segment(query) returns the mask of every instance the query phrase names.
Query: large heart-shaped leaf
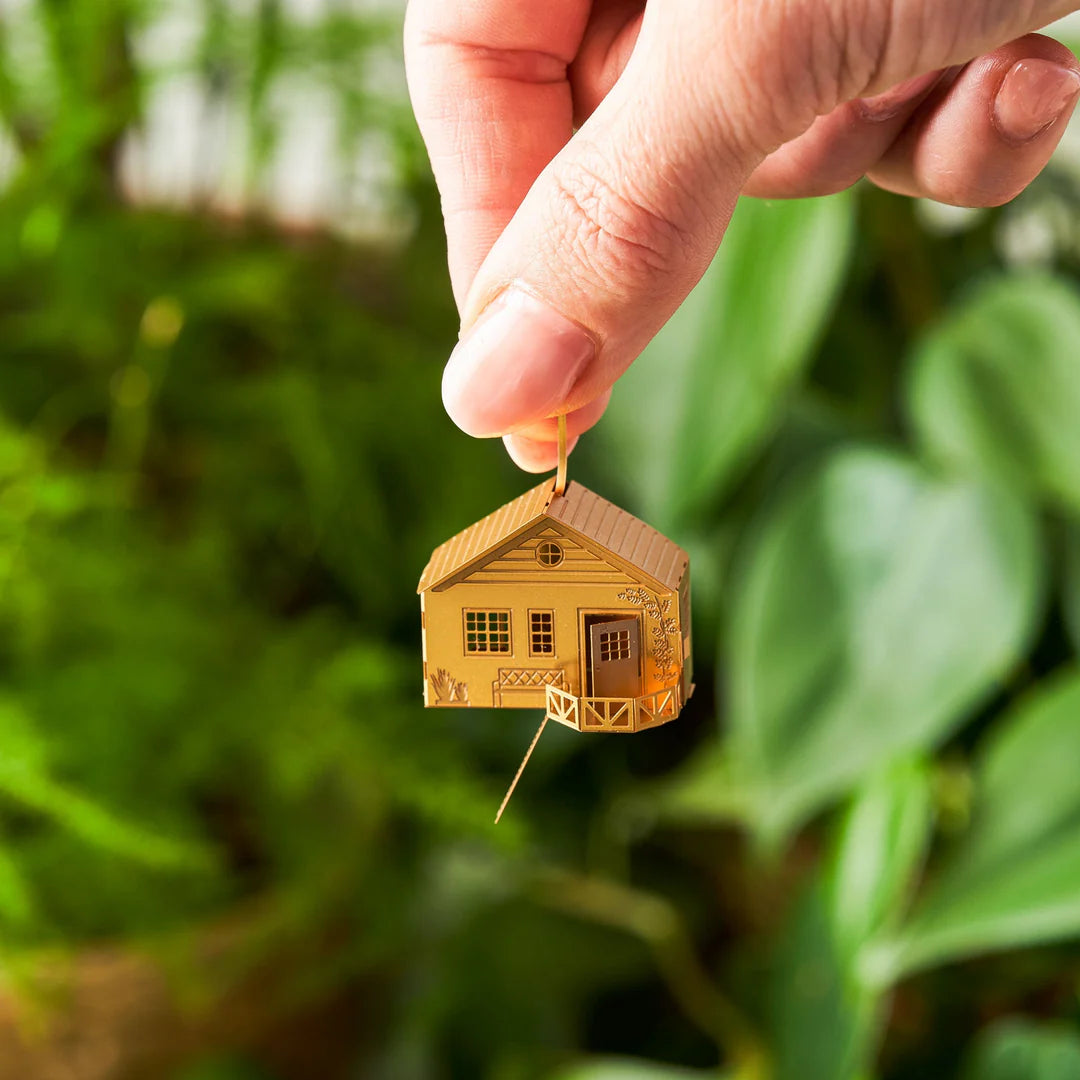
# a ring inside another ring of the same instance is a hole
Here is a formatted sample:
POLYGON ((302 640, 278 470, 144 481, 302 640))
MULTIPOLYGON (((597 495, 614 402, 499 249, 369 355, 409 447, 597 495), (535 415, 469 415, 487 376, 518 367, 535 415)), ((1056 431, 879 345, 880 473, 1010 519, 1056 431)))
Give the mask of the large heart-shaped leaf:
POLYGON ((1044 691, 1024 704, 997 729, 978 770, 976 816, 971 830, 902 930, 869 951, 866 967, 882 980, 892 980, 910 971, 964 956, 1080 935, 1080 672, 1076 672, 1049 691, 1044 691))
POLYGON ((744 199, 739 205, 716 259, 690 297, 620 383, 602 429, 620 474, 632 477, 639 510, 657 527, 666 528, 718 494, 774 423, 788 389, 811 360, 846 273, 853 238, 854 204, 850 194, 812 201, 767 203, 744 199))
POLYGON ((908 389, 909 408, 920 437, 933 452, 949 463, 989 472, 1079 510, 1080 506, 1080 293, 1059 278, 1036 276, 999 279, 983 287, 931 334, 917 352, 908 389))
POLYGON ((765 838, 776 840, 816 808, 892 758, 938 743, 972 712, 1024 653, 1040 605, 1041 581, 1036 528, 1025 506, 1007 492, 970 481, 936 479, 900 456, 869 450, 846 450, 804 480, 772 510, 749 545, 749 556, 737 586, 725 660, 729 673, 730 777, 745 796, 754 823, 765 838))
POLYGON ((1019 1019, 1011 1019, 1000 1022, 979 1036, 969 1055, 962 1073, 963 1080, 1078 1080, 1080 1076, 1080 1037, 1075 1030, 1061 1026, 1038 1025, 1019 1019))

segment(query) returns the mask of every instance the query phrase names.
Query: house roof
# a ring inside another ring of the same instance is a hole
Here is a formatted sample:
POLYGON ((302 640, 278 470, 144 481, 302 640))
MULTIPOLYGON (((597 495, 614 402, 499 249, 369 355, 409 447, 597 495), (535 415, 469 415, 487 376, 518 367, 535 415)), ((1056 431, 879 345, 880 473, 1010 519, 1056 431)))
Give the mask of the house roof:
POLYGON ((435 550, 420 579, 418 592, 435 587, 511 539, 545 520, 555 521, 604 548, 618 559, 666 588, 676 589, 688 562, 687 554, 673 542, 642 521, 575 482, 571 482, 562 496, 554 495, 554 478, 550 478, 453 537, 435 550))

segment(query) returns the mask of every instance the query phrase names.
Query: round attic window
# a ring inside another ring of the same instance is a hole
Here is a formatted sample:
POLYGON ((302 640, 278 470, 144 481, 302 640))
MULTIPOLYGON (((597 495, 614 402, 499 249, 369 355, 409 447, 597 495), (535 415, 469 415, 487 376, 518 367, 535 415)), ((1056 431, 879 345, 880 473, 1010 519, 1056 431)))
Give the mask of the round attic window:
POLYGON ((551 541, 544 541, 537 546, 536 553, 536 560, 542 566, 551 568, 557 566, 563 561, 564 555, 563 549, 558 543, 551 541))

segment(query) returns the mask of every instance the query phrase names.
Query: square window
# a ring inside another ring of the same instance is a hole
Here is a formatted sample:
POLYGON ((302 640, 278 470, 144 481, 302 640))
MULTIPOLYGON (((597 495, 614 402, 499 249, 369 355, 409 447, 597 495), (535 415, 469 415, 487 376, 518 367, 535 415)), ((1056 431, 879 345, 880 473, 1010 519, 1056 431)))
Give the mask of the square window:
POLYGON ((471 654, 484 653, 488 654, 493 653, 509 654, 511 650, 510 611, 464 611, 464 636, 465 652, 471 654))
POLYGON ((601 632, 599 640, 600 648, 600 662, 612 662, 629 660, 631 656, 630 643, 630 634, 629 630, 601 632))

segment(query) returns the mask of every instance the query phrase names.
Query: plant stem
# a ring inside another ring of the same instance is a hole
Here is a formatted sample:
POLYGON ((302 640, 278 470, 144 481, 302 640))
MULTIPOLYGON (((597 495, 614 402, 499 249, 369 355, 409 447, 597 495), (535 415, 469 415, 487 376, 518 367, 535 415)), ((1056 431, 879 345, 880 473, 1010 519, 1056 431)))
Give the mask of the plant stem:
POLYGON ((650 948, 661 976, 682 1011, 716 1044, 722 1059, 732 1065, 739 1080, 764 1080, 768 1075, 767 1056, 759 1037, 739 1008, 720 990, 699 959, 676 907, 663 898, 616 882, 553 868, 539 875, 535 889, 542 902, 575 915, 618 928, 639 938, 650 948))

